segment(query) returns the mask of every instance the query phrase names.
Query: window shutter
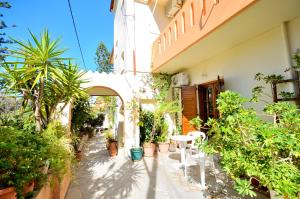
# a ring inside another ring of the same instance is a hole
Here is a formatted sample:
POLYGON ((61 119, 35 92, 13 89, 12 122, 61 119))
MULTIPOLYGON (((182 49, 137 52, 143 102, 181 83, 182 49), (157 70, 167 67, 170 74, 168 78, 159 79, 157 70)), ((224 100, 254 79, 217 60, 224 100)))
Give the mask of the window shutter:
POLYGON ((196 87, 194 86, 186 86, 181 88, 181 92, 182 106, 183 110, 182 111, 182 132, 185 136, 188 132, 195 130, 194 128, 189 125, 189 121, 197 116, 197 106, 196 91, 196 87))

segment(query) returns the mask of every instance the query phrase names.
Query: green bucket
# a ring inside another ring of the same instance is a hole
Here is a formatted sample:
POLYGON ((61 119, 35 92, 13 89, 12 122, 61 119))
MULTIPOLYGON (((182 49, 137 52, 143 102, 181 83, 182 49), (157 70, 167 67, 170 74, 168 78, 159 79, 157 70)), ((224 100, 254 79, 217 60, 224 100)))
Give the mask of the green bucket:
POLYGON ((143 149, 140 147, 135 147, 137 148, 132 148, 130 149, 131 155, 132 162, 133 161, 140 161, 142 159, 143 153, 143 149))

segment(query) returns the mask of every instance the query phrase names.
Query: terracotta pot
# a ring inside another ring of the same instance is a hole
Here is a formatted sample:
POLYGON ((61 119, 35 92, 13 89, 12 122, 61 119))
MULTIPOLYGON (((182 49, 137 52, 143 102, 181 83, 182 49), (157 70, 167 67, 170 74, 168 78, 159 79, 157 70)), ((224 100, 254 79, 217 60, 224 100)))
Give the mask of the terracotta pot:
POLYGON ((169 148, 170 153, 171 152, 175 152, 176 150, 177 144, 175 143, 170 143, 169 148))
POLYGON ((106 147, 108 151, 109 149, 109 142, 110 141, 106 140, 106 147))
POLYGON ((7 187, 9 188, 1 189, 0 192, 0 199, 16 199, 16 193, 14 188, 12 187, 7 187))
POLYGON ((109 144, 109 153, 111 157, 113 157, 117 155, 118 151, 117 145, 117 141, 111 141, 109 144))
POLYGON ((169 143, 158 143, 159 149, 160 152, 163 153, 167 153, 169 148, 169 143))
POLYGON ((144 143, 143 146, 144 152, 144 156, 147 157, 152 157, 154 155, 155 149, 156 148, 155 144, 151 143, 144 143))
POLYGON ((23 194, 24 196, 28 193, 33 191, 35 186, 35 182, 33 181, 29 183, 23 188, 23 194))
POLYGON ((81 161, 82 159, 82 152, 80 151, 76 151, 76 157, 77 161, 81 161))

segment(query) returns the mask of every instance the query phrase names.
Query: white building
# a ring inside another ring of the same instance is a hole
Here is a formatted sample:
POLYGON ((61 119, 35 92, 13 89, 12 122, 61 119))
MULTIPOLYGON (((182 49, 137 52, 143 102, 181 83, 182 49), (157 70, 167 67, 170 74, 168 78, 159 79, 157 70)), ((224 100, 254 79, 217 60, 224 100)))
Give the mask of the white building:
MULTIPOLYGON (((216 97, 221 88, 236 91, 246 97, 250 97, 252 88, 258 83, 254 80, 255 74, 259 72, 266 74, 282 74, 291 79, 294 74, 282 72, 292 64, 291 55, 300 45, 300 0, 237 0, 233 1, 221 0, 111 0, 111 11, 115 13, 114 28, 114 55, 113 60, 115 68, 115 73, 136 77, 149 72, 162 72, 171 74, 184 73, 189 76, 189 85, 181 85, 181 97, 183 105, 182 120, 183 132, 187 133, 189 129, 188 121, 198 114, 204 121, 209 117, 216 117, 216 97)), ((297 93, 297 84, 289 83, 283 86, 297 93)), ((257 104, 256 108, 260 110, 263 104, 257 104)), ((132 88, 140 87, 136 81, 132 88)), ((266 90, 271 95, 271 90, 266 90)))

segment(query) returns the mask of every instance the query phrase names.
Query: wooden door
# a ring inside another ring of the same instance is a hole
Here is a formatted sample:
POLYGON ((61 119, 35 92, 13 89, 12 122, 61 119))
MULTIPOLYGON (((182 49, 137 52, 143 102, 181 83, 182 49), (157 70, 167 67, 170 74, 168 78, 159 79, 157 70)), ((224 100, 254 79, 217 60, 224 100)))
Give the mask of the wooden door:
POLYGON ((189 132, 195 130, 192 126, 189 125, 189 121, 197 116, 197 104, 196 91, 196 87, 194 86, 186 86, 181 88, 182 110, 182 131, 183 135, 185 135, 189 132))
POLYGON ((224 83, 224 80, 218 78, 218 80, 199 85, 198 87, 199 105, 199 114, 201 119, 205 122, 210 118, 217 118, 219 114, 217 108, 217 104, 216 102, 218 94, 222 91, 224 83))

